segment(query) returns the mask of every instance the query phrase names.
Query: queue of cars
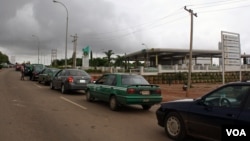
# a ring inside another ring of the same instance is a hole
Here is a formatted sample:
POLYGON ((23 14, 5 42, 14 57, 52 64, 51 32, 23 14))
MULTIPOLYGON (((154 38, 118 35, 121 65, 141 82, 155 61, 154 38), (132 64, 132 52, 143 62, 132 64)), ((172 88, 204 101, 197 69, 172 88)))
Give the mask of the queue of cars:
POLYGON ((221 140, 226 133, 227 132, 223 130, 227 127, 232 129, 240 127, 246 127, 250 128, 250 82, 234 82, 223 85, 206 94, 201 97, 194 99, 185 99, 166 102, 162 102, 161 88, 157 85, 149 84, 147 80, 141 75, 121 73, 108 73, 104 74, 95 81, 92 81, 91 76, 83 70, 75 69, 67 69, 45 68, 38 74, 38 82, 40 83, 49 84, 51 89, 59 89, 63 93, 68 93, 77 90, 84 90, 86 99, 87 101, 91 102, 100 100, 109 103, 109 108, 114 111, 119 110, 121 106, 132 105, 141 105, 142 109, 149 110, 154 104, 160 104, 155 114, 156 114, 157 124, 161 127, 163 127, 168 137, 174 140, 186 140, 186 138, 190 136, 207 140, 221 140))
MULTIPOLYGON (((42 70, 46 68, 45 65, 41 64, 20 64, 23 65, 24 65, 24 76, 29 77, 29 81, 30 80, 34 81, 37 80, 38 76, 42 70)), ((16 65, 16 71, 20 71, 21 66, 19 65, 16 65)))
POLYGON ((91 77, 88 73, 83 70, 77 69, 69 69, 45 68, 40 65, 36 64, 35 65, 26 66, 27 73, 31 80, 36 80, 40 83, 49 84, 51 89, 56 89, 60 90, 63 94, 78 90, 84 90, 86 94, 87 101, 99 100, 108 102, 111 110, 118 110, 121 106, 130 105, 141 105, 144 110, 149 110, 153 105, 158 104, 162 101, 161 89, 158 85, 154 85, 150 84, 143 76, 135 74, 117 73, 110 73, 104 74, 97 80, 93 83, 91 77))
POLYGON ((91 77, 88 73, 83 70, 77 69, 62 69, 46 67, 42 64, 23 64, 21 65, 25 65, 24 70, 24 76, 29 77, 29 80, 35 81, 36 79, 38 83, 42 83, 45 85, 50 85, 51 90, 52 89, 60 89, 62 94, 63 93, 67 93, 72 91, 81 90, 86 90, 87 88, 87 84, 92 82, 91 81, 91 77))

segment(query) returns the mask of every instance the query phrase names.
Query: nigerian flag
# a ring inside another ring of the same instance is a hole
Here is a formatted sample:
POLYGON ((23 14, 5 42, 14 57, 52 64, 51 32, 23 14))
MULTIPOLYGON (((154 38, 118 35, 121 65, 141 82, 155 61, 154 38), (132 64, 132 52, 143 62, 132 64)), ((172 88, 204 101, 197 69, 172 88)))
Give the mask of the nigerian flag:
POLYGON ((90 52, 90 48, 89 45, 87 46, 86 47, 82 49, 84 56, 88 56, 89 52, 90 52))

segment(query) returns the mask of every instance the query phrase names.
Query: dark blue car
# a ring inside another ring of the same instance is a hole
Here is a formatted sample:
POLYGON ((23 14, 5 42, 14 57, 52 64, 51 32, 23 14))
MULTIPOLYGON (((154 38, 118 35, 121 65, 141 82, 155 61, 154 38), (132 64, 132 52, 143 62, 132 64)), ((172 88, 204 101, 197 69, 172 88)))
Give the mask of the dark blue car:
MULTIPOLYGON (((232 134, 232 130, 225 131, 225 127, 230 127, 231 130, 235 129, 234 134, 239 133, 243 133, 248 131, 243 129, 249 129, 250 125, 250 82, 232 82, 234 83, 229 83, 222 86, 197 99, 186 99, 162 103, 160 107, 156 112, 157 121, 160 126, 165 128, 165 132, 171 139, 178 140, 185 140, 187 136, 192 136, 198 138, 202 138, 208 140, 222 140, 223 137, 232 134), (236 127, 238 131, 239 127, 241 128, 240 131, 236 133, 236 127)), ((250 138, 250 133, 248 133, 247 137, 250 138)), ((234 138, 240 140, 242 138, 234 138)))

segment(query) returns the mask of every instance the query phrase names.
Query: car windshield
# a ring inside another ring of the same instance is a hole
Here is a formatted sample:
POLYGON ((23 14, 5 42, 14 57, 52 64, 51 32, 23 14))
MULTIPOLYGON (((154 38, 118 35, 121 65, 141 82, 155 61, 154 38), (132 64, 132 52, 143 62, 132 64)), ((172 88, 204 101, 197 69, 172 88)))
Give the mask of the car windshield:
POLYGON ((59 69, 51 69, 52 72, 55 73, 59 71, 59 69))
POLYGON ((145 80, 145 78, 139 75, 123 75, 122 78, 122 84, 125 85, 137 85, 135 84, 142 85, 148 85, 149 84, 147 80, 145 80))
POLYGON ((33 65, 36 70, 40 70, 44 69, 44 65, 40 64, 33 64, 33 65))

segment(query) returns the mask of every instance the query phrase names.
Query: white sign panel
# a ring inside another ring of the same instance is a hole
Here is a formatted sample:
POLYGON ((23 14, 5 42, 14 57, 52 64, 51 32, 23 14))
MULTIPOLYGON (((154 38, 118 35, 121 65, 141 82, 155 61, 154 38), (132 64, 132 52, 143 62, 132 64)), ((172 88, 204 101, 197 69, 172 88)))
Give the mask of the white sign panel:
POLYGON ((238 59, 240 58, 240 55, 236 53, 225 53, 225 58, 229 58, 238 59))
POLYGON ((225 59, 225 64, 231 65, 240 66, 240 60, 232 59, 225 59))
POLYGON ((241 63, 241 56, 240 41, 239 34, 227 32, 222 32, 222 41, 223 55, 224 65, 225 71, 240 71, 241 63))
POLYGON ((224 51, 226 52, 230 52, 239 53, 240 52, 240 48, 230 47, 224 47, 224 51))
POLYGON ((224 44, 225 48, 226 46, 231 47, 239 47, 239 42, 231 41, 225 41, 224 44))
POLYGON ((237 35, 233 33, 232 34, 228 32, 228 34, 227 35, 223 35, 223 39, 226 41, 238 41, 239 43, 239 39, 237 35))

